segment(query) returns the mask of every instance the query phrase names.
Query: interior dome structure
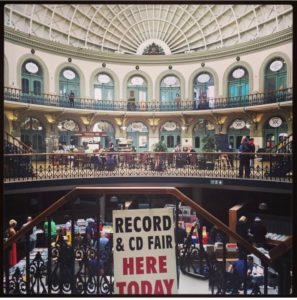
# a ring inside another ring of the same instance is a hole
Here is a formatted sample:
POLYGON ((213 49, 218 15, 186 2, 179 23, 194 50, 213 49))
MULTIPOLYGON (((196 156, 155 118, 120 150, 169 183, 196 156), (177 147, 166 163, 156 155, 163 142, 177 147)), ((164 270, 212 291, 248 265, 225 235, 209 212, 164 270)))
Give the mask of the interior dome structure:
POLYGON ((166 54, 189 53, 204 50, 216 49, 238 44, 249 41, 281 31, 292 26, 292 5, 230 4, 221 5, 205 4, 198 5, 190 4, 137 4, 102 4, 6 4, 4 25, 34 36, 43 38, 76 47, 98 50, 105 52, 122 53, 134 55, 141 55, 141 46, 149 41, 154 42, 159 46, 167 48, 166 54))
POLYGON ((249 2, 189 1, 140 1, 136 3, 121 1, 67 1, 4 2, 2 11, 3 35, 3 181, 2 220, 8 229, 3 232, 3 295, 83 296, 146 295, 227 296, 232 295, 297 296, 293 238, 294 210, 293 182, 295 178, 293 145, 294 139, 294 33, 296 29, 294 6, 290 1, 249 2), (9 220, 17 220, 17 227, 10 224, 9 220))

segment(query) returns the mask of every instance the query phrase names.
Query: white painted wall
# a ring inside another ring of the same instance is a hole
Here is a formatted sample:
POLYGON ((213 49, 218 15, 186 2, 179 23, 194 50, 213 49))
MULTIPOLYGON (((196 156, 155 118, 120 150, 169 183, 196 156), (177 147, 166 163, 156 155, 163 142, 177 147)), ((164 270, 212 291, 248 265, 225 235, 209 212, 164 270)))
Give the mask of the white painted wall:
MULTIPOLYGON (((79 67, 82 71, 84 76, 85 84, 82 88, 85 89, 80 93, 85 97, 94 98, 90 89, 91 74, 97 69, 101 67, 102 62, 77 59, 73 58, 71 64, 68 63, 68 57, 36 50, 35 55, 31 55, 30 48, 14 44, 8 41, 4 41, 4 52, 8 62, 9 72, 8 85, 20 88, 17 84, 17 77, 20 72, 17 68, 17 64, 20 58, 25 55, 29 55, 33 58, 37 56, 41 59, 48 68, 49 78, 49 90, 44 92, 56 94, 59 92, 56 89, 58 78, 54 78, 57 68, 63 64, 68 64, 79 67)), ((240 56, 239 66, 241 62, 246 62, 251 66, 254 75, 252 91, 259 91, 259 73, 261 65, 265 58, 273 53, 283 53, 288 56, 292 66, 292 43, 288 43, 260 51, 240 56)), ((206 67, 212 68, 217 72, 219 80, 218 89, 218 96, 223 96, 223 75, 226 69, 236 62, 236 53, 234 53, 234 57, 211 61, 204 61, 206 67)), ((123 86, 123 80, 128 73, 135 70, 135 65, 119 64, 106 62, 106 69, 112 70, 117 76, 119 80, 119 100, 125 100, 126 91, 123 86)), ((192 95, 189 95, 188 85, 191 74, 201 68, 201 60, 196 63, 186 63, 172 64, 174 70, 178 71, 183 75, 185 82, 185 93, 182 98, 185 99, 191 99, 192 95)), ((168 63, 161 65, 140 65, 140 70, 146 73, 151 77, 153 84, 153 99, 156 99, 157 91, 155 90, 156 80, 161 73, 168 70, 168 63)))

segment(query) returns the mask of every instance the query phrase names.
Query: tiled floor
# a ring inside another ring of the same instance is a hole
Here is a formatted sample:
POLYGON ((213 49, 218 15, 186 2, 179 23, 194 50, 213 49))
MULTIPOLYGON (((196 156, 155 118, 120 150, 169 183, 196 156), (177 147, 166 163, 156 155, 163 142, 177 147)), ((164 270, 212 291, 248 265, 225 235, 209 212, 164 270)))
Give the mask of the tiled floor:
MULTIPOLYGON (((198 279, 185 275, 181 272, 180 273, 178 293, 178 294, 183 295, 187 295, 191 296, 196 295, 211 295, 211 291, 209 288, 209 281, 207 280, 198 279)), ((268 295, 277 295, 277 288, 273 288, 268 286, 268 295)), ((262 285, 260 289, 263 296, 264 291, 264 287, 262 285)), ((252 290, 248 290, 247 293, 250 294, 252 290)), ((240 291, 240 294, 243 294, 243 291, 240 291)))
POLYGON ((211 292, 209 289, 209 281, 207 280, 198 279, 185 275, 181 272, 180 271, 179 283, 178 294, 189 295, 204 295, 211 294, 211 292))

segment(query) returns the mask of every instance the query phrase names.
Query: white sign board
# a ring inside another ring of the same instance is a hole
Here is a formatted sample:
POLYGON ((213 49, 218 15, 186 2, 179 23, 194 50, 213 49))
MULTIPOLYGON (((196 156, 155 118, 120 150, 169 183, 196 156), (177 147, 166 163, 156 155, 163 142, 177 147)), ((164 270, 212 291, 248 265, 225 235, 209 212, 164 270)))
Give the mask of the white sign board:
POLYGON ((173 208, 165 208, 161 209, 145 209, 113 211, 113 225, 114 231, 113 238, 114 260, 114 282, 115 294, 144 295, 148 295, 177 294, 177 285, 176 262, 174 231, 173 208))

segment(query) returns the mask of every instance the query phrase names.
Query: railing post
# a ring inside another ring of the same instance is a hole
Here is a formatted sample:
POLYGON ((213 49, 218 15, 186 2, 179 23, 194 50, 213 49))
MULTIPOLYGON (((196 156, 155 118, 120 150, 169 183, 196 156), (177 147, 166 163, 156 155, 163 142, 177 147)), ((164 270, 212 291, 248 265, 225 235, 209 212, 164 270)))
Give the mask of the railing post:
POLYGON ((247 295, 247 268, 248 270, 247 261, 247 257, 245 253, 244 258, 244 281, 243 283, 244 295, 247 295))
MULTIPOLYGON (((25 238, 25 247, 26 265, 26 292, 28 296, 30 293, 30 233, 26 233, 25 238)), ((38 294, 38 291, 37 292, 38 294)))
POLYGON ((5 292, 7 296, 9 293, 9 266, 10 268, 9 263, 9 254, 11 246, 6 249, 5 248, 4 254, 5 270, 5 292))
MULTIPOLYGON (((96 228, 94 233, 96 237, 96 233, 97 235, 97 240, 95 245, 96 245, 97 256, 96 263, 97 268, 99 268, 100 262, 100 233, 100 198, 97 198, 96 203, 96 209, 97 213, 95 221, 96 223, 96 228), (96 232, 97 229, 97 233, 96 232)), ((96 277, 97 291, 97 295, 101 294, 100 293, 100 276, 99 272, 97 272, 96 277)))
POLYGON ((48 256, 47 273, 48 290, 48 294, 51 294, 51 275, 52 277, 51 270, 52 259, 51 244, 51 217, 48 217, 46 222, 48 223, 47 234, 47 240, 48 256))
POLYGON ((176 258, 176 263, 177 281, 177 288, 179 288, 179 258, 177 238, 177 231, 179 224, 179 203, 178 199, 176 199, 175 216, 175 238, 176 244, 175 242, 176 258))
POLYGON ((71 284, 71 294, 75 293, 75 251, 74 247, 75 231, 75 224, 73 214, 70 219, 71 219, 71 255, 71 276, 70 280, 71 284))
POLYGON ((222 236, 223 242, 223 280, 222 284, 223 288, 223 295, 225 295, 226 291, 226 238, 224 232, 222 236))
POLYGON ((268 268, 266 264, 264 266, 264 295, 267 295, 268 293, 268 268))

